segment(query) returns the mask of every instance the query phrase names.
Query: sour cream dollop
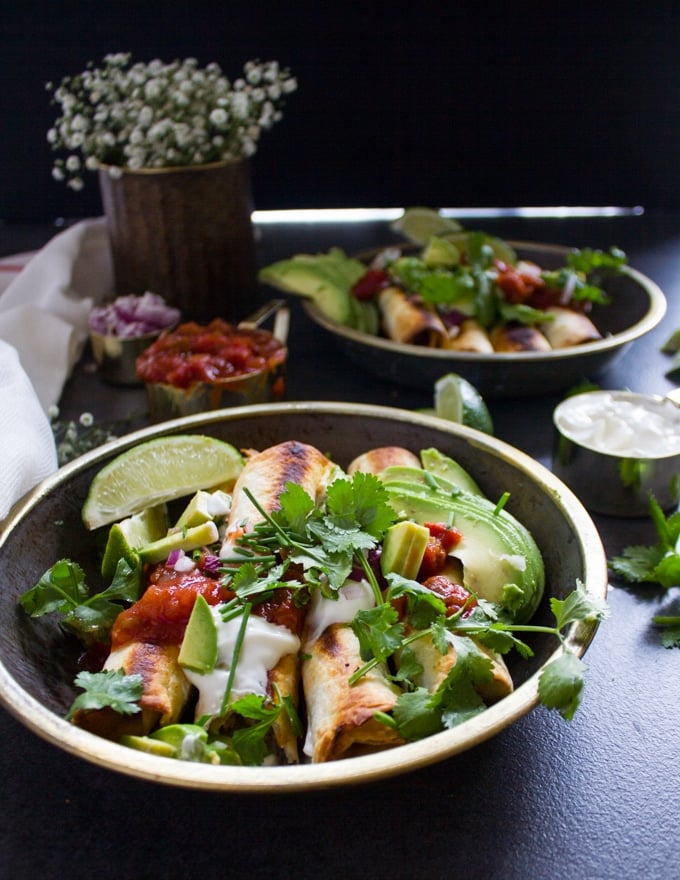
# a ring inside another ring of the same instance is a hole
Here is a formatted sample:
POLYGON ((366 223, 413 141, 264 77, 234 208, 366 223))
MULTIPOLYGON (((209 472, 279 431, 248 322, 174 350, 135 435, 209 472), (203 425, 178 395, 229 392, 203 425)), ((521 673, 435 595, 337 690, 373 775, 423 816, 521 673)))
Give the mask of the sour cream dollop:
POLYGON ((668 400, 628 392, 594 391, 574 396, 562 402, 556 409, 554 415, 555 425, 564 436, 589 449, 607 454, 630 458, 660 458, 680 453, 680 409, 668 400))

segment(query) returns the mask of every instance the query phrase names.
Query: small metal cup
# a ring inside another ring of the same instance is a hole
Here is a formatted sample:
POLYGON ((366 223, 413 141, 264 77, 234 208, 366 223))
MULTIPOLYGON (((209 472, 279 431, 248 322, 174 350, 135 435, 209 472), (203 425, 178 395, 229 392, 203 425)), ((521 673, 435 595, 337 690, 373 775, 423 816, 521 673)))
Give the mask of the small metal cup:
MULTIPOLYGON (((663 510, 669 510, 677 506, 680 495, 680 453, 645 457, 627 457, 588 447, 570 435, 560 420, 566 406, 572 405, 573 398, 567 398, 554 410, 554 443, 552 465, 553 472, 574 491, 586 508, 595 513, 624 517, 636 517, 649 515, 650 494, 654 497, 663 510)), ((660 397, 621 391, 608 393, 619 399, 656 407, 662 405, 673 407, 673 402, 660 397)), ((600 392, 585 392, 592 395, 600 392)))
POLYGON ((109 383, 119 385, 137 385, 142 384, 136 375, 135 368, 136 359, 146 348, 156 340, 162 331, 157 331, 137 337, 123 338, 111 335, 104 335, 90 329, 89 333, 93 356, 102 378, 109 383))

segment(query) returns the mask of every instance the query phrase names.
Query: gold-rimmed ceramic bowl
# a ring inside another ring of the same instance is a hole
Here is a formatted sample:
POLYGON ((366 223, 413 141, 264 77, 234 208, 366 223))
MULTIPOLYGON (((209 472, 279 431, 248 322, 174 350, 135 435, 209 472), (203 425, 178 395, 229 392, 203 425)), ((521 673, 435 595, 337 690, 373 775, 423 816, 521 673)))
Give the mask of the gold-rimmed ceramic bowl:
MULTIPOLYGON (((361 404, 307 402, 258 405, 202 414, 144 429, 86 454, 47 479, 14 508, 0 532, 0 700, 28 728, 60 749, 110 769, 149 781, 204 790, 268 793, 317 789, 368 782, 417 769, 448 758, 487 740, 530 711, 537 703, 538 678, 544 665, 557 655, 556 640, 539 634, 530 640, 535 654, 531 660, 508 661, 517 688, 513 693, 474 718, 450 730, 390 750, 328 763, 275 767, 228 767, 184 762, 132 750, 71 725, 63 719, 74 698, 73 677, 78 652, 52 619, 30 619, 17 606, 18 599, 57 559, 68 557, 78 560, 94 583, 100 566, 96 535, 83 530, 80 511, 93 476, 113 457, 141 441, 172 433, 202 433, 224 439, 239 447, 262 448, 292 438, 318 446, 344 466, 360 452, 379 445, 401 445, 416 451, 433 445, 456 459, 475 476, 483 491, 492 498, 510 492, 508 509, 531 530, 544 556, 547 581, 546 593, 534 621, 549 623, 549 598, 566 596, 579 579, 594 596, 604 598, 607 588, 607 561, 594 523, 574 494, 542 465, 496 438, 422 414, 361 404)), ((571 627, 567 642, 581 656, 596 632, 596 625, 582 623, 571 627)))
MULTIPOLYGON (((603 286, 611 297, 610 305, 595 305, 590 316, 602 335, 602 339, 569 348, 545 352, 483 353, 459 352, 401 343, 350 328, 328 318, 309 300, 302 305, 310 319, 332 336, 347 357, 378 378, 404 386, 430 391, 438 378, 450 372, 458 373, 469 381, 486 397, 493 398, 537 396, 563 391, 587 379, 592 379, 622 356, 631 343, 645 335, 658 325, 667 310, 665 296, 656 283, 635 269, 626 268, 623 274, 607 279, 603 286)), ((547 269, 563 266, 569 248, 547 244, 510 241, 521 259, 530 260, 547 269)))

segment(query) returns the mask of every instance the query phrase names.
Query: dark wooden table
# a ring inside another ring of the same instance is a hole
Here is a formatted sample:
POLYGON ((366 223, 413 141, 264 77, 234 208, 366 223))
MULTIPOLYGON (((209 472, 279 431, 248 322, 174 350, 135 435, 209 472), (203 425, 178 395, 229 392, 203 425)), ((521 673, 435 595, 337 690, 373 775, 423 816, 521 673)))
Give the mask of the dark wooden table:
MULTIPOLYGON (((571 724, 539 707, 491 741, 438 765, 380 782, 331 791, 279 796, 216 795, 152 785, 97 768, 48 745, 0 709, 0 763, 3 803, 0 813, 0 877, 135 878, 311 877, 436 878, 452 877, 509 880, 565 880, 679 877, 677 824, 680 813, 680 651, 663 649, 650 620, 675 595, 613 587, 610 592, 611 618, 603 624, 585 658, 589 668, 582 705, 571 724)), ((674 387, 665 374, 669 362, 659 347, 680 324, 680 214, 655 212, 623 217, 466 220, 467 228, 481 227, 513 239, 599 247, 617 245, 628 252, 631 264, 657 282, 668 297, 668 315, 657 330, 634 345, 598 382, 603 387, 662 394, 674 387)), ((293 301, 288 399, 357 401, 413 408, 431 405, 431 396, 371 379, 334 349, 293 301)), ((338 243, 351 253, 390 239, 385 223, 333 224, 259 225, 259 256, 262 263, 305 250, 323 250, 338 243)), ((64 390, 60 408, 65 417, 89 410, 101 421, 129 417, 132 425, 145 423, 144 392, 104 386, 85 357, 64 390)), ((550 465, 552 439, 551 416, 557 397, 490 401, 497 436, 550 465)), ((651 542, 653 534, 649 520, 594 517, 610 557, 629 544, 651 542)), ((40 246, 56 231, 55 227, 0 227, 0 255, 40 246)))

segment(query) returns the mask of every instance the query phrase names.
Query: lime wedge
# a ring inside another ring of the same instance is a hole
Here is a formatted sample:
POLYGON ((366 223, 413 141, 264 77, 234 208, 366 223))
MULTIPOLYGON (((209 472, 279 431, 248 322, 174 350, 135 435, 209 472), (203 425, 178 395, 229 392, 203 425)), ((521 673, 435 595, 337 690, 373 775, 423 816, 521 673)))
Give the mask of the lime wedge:
POLYGON ((442 216, 435 210, 423 207, 412 207, 406 209, 401 217, 391 223, 391 229, 417 244, 425 245, 432 236, 441 236, 462 231, 462 227, 457 221, 442 216))
POLYGON ((434 405, 435 413, 438 417, 473 428, 488 434, 493 434, 493 424, 490 412, 482 396, 476 388, 467 380, 455 373, 451 373, 443 376, 436 381, 434 388, 434 405))
POLYGON ((82 518, 86 527, 91 530, 127 517, 153 506, 189 495, 199 490, 232 485, 243 467, 243 460, 239 451, 231 445, 218 439, 201 435, 169 435, 144 442, 120 454, 99 471, 92 481, 82 511, 82 518))

